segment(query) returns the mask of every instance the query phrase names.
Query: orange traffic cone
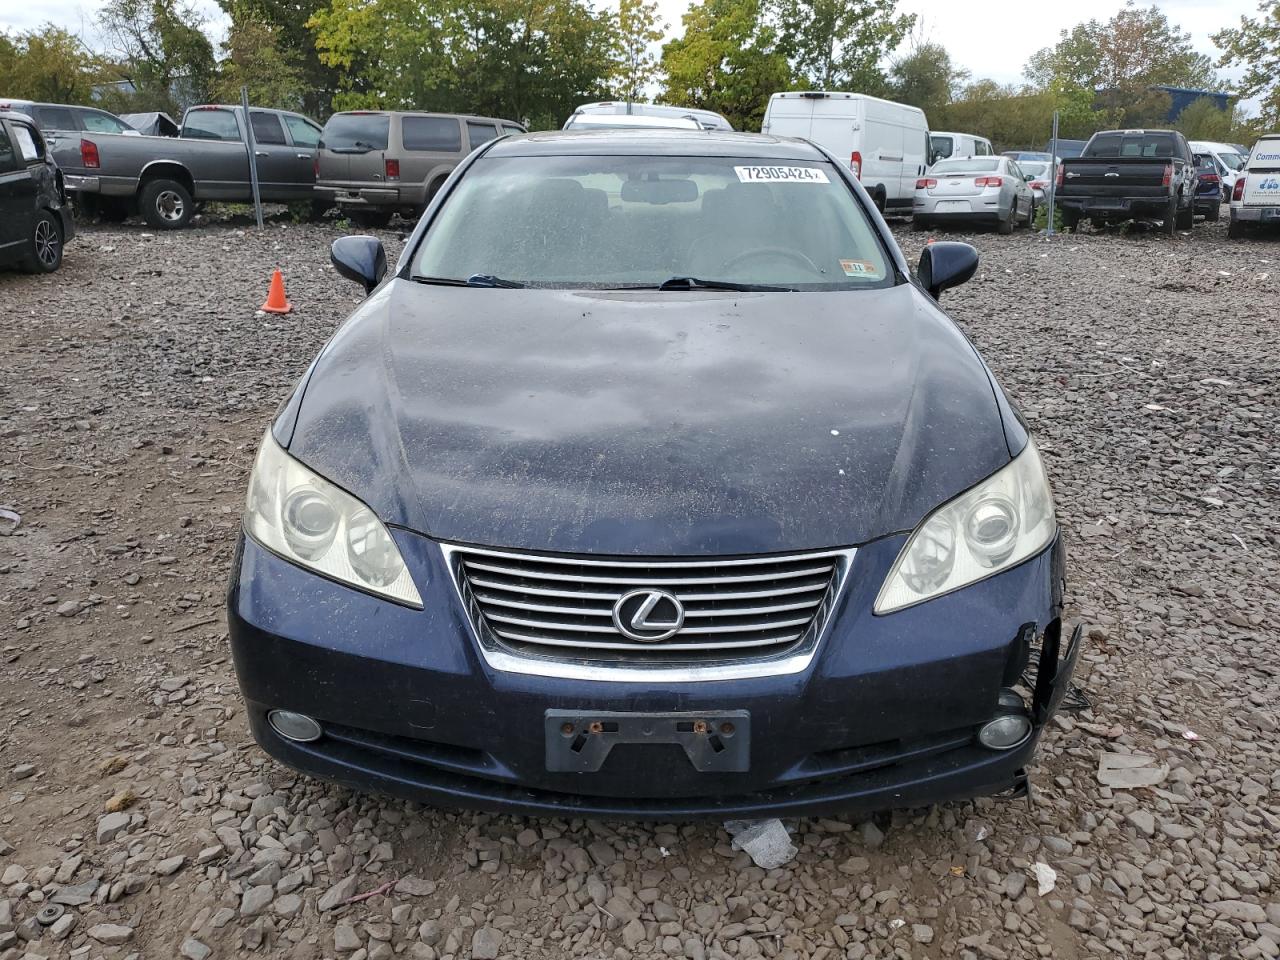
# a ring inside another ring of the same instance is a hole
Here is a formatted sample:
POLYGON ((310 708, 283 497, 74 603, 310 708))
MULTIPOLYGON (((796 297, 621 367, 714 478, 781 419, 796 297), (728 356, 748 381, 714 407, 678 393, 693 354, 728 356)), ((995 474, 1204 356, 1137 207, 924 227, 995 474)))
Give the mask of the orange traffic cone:
POLYGON ((283 279, 281 271, 277 267, 272 275, 267 299, 261 307, 261 311, 281 314, 290 312, 293 306, 286 298, 283 279))

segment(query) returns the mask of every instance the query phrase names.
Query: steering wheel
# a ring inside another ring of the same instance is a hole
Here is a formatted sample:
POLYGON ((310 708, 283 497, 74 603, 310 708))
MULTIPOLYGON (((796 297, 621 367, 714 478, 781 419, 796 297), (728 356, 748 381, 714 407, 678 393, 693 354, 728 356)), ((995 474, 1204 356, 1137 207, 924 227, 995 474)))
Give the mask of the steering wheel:
POLYGON ((733 267, 746 260, 767 255, 784 257, 804 266, 817 275, 823 275, 824 271, 820 268, 806 255, 796 250, 780 247, 758 247, 738 254, 721 263, 719 270, 726 273, 733 267))

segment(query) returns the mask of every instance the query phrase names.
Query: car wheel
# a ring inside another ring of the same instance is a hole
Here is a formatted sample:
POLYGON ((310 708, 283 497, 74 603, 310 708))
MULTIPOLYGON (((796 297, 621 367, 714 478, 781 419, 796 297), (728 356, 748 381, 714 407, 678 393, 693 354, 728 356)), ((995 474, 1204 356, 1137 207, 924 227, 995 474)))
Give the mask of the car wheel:
POLYGON ((142 188, 140 196, 140 207, 143 218, 149 225, 158 229, 174 230, 183 228, 189 223, 194 213, 194 204, 192 196, 185 186, 175 181, 162 179, 147 181, 142 188))
POLYGON ((1009 213, 1007 217, 1002 219, 998 222, 997 229, 998 233, 1002 235, 1008 235, 1012 234, 1016 225, 1017 217, 1017 208, 1016 199, 1011 205, 1009 213))
POLYGON ((350 219, 359 226, 370 228, 385 228, 390 221, 394 211, 374 208, 370 209, 353 210, 350 214, 350 219))
POLYGON ((1206 211, 1205 216, 1206 221, 1215 222, 1220 219, 1220 204, 1215 203, 1206 211))
POLYGON ((37 214, 31 230, 30 251, 22 262, 23 269, 31 273, 52 273, 58 269, 62 261, 63 244, 62 229, 55 215, 45 209, 37 214))

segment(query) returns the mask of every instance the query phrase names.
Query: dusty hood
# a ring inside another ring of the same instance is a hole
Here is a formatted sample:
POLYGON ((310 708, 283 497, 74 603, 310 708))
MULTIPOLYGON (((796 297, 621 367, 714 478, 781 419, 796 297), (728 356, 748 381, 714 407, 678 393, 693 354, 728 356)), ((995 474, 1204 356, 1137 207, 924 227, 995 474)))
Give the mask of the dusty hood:
POLYGON ((503 290, 428 286, 398 279, 386 284, 358 310, 319 357, 301 396, 289 452, 368 503, 383 519, 439 539, 536 550, 649 555, 755 553, 850 545, 911 528, 931 509, 1008 462, 1009 455, 991 380, 970 345, 928 299, 910 286, 855 293, 749 294, 503 290))

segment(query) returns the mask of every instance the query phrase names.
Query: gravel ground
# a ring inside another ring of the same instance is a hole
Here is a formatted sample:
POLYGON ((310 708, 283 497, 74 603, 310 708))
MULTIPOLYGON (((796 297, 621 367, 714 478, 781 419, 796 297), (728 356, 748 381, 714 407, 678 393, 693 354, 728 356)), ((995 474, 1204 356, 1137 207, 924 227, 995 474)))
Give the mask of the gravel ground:
MULTIPOLYGON (((1274 958, 1280 951, 1280 751, 1277 747, 1280 448, 1276 437, 1279 244, 1227 241, 1223 224, 1198 226, 1192 235, 977 236, 984 258, 978 279, 944 298, 1032 422, 1052 475, 1069 546, 1071 610, 1091 626, 1078 681, 1091 706, 1061 715, 1045 737, 1030 803, 982 800, 860 821, 788 822, 800 853, 783 869, 757 869, 718 826, 516 819, 428 809, 302 779, 265 757, 248 738, 226 645, 222 598, 250 457, 272 410, 358 296, 326 263, 334 225, 273 225, 262 235, 230 224, 152 236, 135 227, 84 229, 55 278, 1 274, 0 505, 22 515, 0 523, 0 958, 38 957, 543 958, 954 958, 1274 958), (283 267, 296 312, 280 318, 254 315, 274 265, 283 267), (1105 786, 1098 778, 1103 758, 1125 776, 1146 786, 1105 786)), ((913 258, 925 236, 899 231, 913 258)))

